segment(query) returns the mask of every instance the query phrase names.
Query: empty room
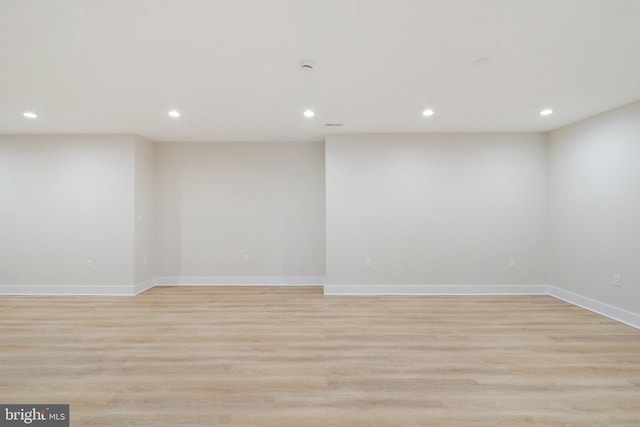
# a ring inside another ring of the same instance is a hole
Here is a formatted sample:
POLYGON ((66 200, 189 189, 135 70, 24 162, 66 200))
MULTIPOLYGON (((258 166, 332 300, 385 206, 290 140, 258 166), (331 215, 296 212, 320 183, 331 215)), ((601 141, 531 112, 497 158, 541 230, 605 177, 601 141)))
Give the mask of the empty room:
POLYGON ((0 0, 0 426, 640 426, 640 0, 0 0))

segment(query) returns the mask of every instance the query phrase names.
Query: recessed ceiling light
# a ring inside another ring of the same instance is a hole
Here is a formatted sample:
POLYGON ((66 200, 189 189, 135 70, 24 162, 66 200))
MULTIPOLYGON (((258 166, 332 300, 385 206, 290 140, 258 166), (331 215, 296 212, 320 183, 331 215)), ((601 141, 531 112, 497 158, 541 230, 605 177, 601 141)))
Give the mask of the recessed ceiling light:
POLYGON ((555 112, 551 109, 550 109, 546 108, 548 109, 543 109, 540 113, 540 115, 544 116, 548 116, 554 113, 555 112))
POLYGON ((427 109, 423 111, 422 114, 425 117, 430 117, 434 115, 435 113, 433 109, 427 109))
POLYGON ((308 109, 304 111, 303 115, 308 118, 310 118, 314 116, 315 114, 312 110, 308 109))
POLYGON ((168 112, 168 115, 173 118, 179 118, 181 115, 182 114, 178 111, 176 110, 172 110, 168 112))
POLYGON ((24 117, 34 119, 38 117, 38 115, 36 113, 27 111, 28 112, 24 112, 23 115, 24 117))

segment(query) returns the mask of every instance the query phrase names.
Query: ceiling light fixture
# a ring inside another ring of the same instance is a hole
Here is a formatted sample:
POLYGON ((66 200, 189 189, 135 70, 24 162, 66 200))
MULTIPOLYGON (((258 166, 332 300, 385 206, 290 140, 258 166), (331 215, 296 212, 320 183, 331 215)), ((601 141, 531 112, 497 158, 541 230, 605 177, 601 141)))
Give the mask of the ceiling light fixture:
POLYGON ((548 109, 543 109, 540 113, 541 116, 548 116, 554 113, 555 112, 551 109, 547 108, 548 109))
POLYGON ((308 109, 304 111, 303 115, 308 118, 310 118, 314 116, 315 114, 312 110, 308 109))
POLYGON ((430 117, 434 115, 435 113, 433 109, 427 109, 423 111, 422 114, 425 117, 430 117))
POLYGON ((168 112, 168 115, 173 118, 179 118, 181 115, 182 114, 178 111, 176 110, 172 110, 168 112))
POLYGON ((38 117, 38 115, 37 114, 33 112, 28 111, 23 113, 23 116, 27 118, 34 119, 38 117))

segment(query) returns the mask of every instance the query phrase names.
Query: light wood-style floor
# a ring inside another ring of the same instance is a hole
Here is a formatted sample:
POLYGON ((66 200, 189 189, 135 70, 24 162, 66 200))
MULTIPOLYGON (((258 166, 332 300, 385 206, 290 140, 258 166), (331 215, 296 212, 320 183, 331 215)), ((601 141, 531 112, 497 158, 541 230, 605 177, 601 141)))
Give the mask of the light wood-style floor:
POLYGON ((321 288, 171 287, 154 289, 135 297, 0 297, 0 403, 71 403, 71 426, 383 426, 640 426, 640 331, 546 296, 518 297, 324 297, 321 288))

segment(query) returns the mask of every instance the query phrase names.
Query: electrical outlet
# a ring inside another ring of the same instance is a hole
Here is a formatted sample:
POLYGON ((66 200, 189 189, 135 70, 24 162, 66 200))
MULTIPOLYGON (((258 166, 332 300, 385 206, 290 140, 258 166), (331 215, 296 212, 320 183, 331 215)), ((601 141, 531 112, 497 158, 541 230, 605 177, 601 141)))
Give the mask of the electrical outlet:
POLYGON ((143 260, 142 261, 143 265, 147 265, 148 263, 148 258, 147 256, 143 256, 143 260))
POLYGON ((89 270, 93 269, 93 264, 92 260, 86 260, 85 266, 86 264, 86 269, 89 270))
POLYGON ((243 257, 243 261, 244 263, 248 263, 249 261, 249 254, 244 254, 243 257))
POLYGON ((517 268, 517 264, 515 259, 510 259, 508 264, 508 268, 511 269, 515 269, 517 268))
POLYGON ((622 285, 622 278, 621 274, 617 273, 615 274, 613 274, 613 286, 617 287, 621 287, 622 285))
POLYGON ((365 267, 367 269, 372 269, 373 266, 372 261, 371 259, 365 259, 365 263, 364 261, 365 267))

